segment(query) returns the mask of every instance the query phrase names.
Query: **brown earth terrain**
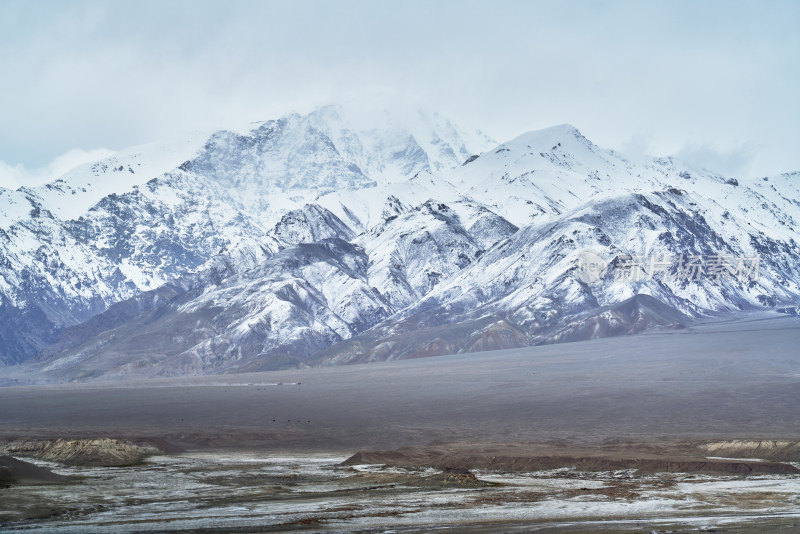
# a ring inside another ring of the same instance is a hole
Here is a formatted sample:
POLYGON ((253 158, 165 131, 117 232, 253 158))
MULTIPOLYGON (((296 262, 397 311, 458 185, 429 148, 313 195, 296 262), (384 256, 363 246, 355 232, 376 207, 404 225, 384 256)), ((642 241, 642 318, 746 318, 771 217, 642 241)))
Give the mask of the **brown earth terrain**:
MULTIPOLYGON (((566 468, 571 468, 581 471, 611 471, 633 469, 639 474, 670 473, 754 475, 800 474, 800 469, 791 464, 778 461, 761 461, 731 458, 721 459, 710 459, 702 454, 711 444, 678 443, 658 446, 646 443, 605 444, 594 447, 574 447, 567 444, 474 444, 454 443, 402 448, 386 451, 364 451, 356 453, 345 461, 342 465, 380 464, 403 467, 425 466, 441 469, 479 469, 509 472, 528 472, 566 468)), ((800 442, 786 442, 785 451, 791 451, 791 458, 796 458, 794 451, 800 442)))
POLYGON ((56 484, 69 482, 69 478, 55 473, 49 470, 15 458, 5 455, 0 455, 0 488, 21 484, 33 485, 48 484, 56 484))
MULTIPOLYGON (((390 502, 410 484, 422 492, 459 488, 476 492, 464 506, 542 503, 554 495, 520 489, 510 492, 471 478, 474 470, 515 473, 567 467, 586 473, 630 471, 631 481, 606 479, 602 488, 581 485, 560 490, 557 497, 635 503, 644 483, 651 494, 662 481, 697 476, 740 480, 765 476, 796 480, 800 458, 800 318, 784 316, 697 325, 684 330, 650 332, 627 337, 371 364, 232 375, 9 387, 0 388, 0 453, 73 465, 78 471, 126 464, 134 481, 140 472, 162 473, 147 455, 197 451, 213 454, 236 450, 256 458, 328 453, 358 463, 437 468, 437 474, 353 473, 350 481, 362 488, 292 493, 286 479, 273 475, 274 485, 264 489, 265 476, 251 477, 249 460, 219 488, 241 488, 242 495, 229 499, 233 508, 288 498, 298 507, 319 495, 339 499, 362 499, 356 510, 300 515, 275 530, 321 530, 335 514, 371 518, 370 500, 380 493, 390 502), (251 503, 253 491, 267 492, 251 503)), ((799 518, 764 516, 762 511, 777 503, 792 510, 793 494, 758 491, 712 498, 710 506, 762 513, 718 528, 719 532, 760 532, 795 528, 799 518)), ((0 490, 8 506, 7 521, 54 517, 68 525, 73 506, 89 517, 104 518, 104 494, 88 504, 70 503, 71 484, 61 503, 41 498, 41 491, 0 490)), ((112 470, 96 476, 119 494, 121 513, 139 497, 114 485, 112 470)), ((601 527, 577 523, 572 531, 638 532, 636 524, 605 524, 601 527)), ((504 527, 471 525, 470 532, 524 531, 525 521, 504 527)), ((227 504, 225 495, 214 492, 202 506, 227 504)), ((174 506, 193 502, 178 494, 174 506)), ((412 514, 413 504, 394 515, 412 514)), ((571 531, 555 525, 553 532, 571 531)))
MULTIPOLYGON (((499 443, 544 442, 563 439, 574 445, 596 444, 608 439, 639 442, 688 440, 794 440, 800 436, 800 318, 784 316, 743 321, 712 323, 680 331, 647 333, 628 337, 369 364, 246 374, 0 388, 0 439, 113 438, 134 441, 145 439, 158 447, 271 450, 339 451, 351 454, 359 450, 380 450, 425 445, 431 442, 499 443)), ((729 456, 724 449, 703 456, 729 456)))

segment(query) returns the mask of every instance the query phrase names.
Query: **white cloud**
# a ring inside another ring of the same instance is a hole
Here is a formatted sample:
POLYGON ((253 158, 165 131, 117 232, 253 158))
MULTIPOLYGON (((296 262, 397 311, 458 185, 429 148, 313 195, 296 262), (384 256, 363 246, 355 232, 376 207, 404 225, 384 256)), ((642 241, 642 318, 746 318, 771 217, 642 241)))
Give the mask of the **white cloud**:
MULTIPOLYGON (((387 87, 397 92, 418 94, 427 104, 463 126, 479 128, 501 142, 526 131, 569 122, 602 147, 621 149, 638 132, 647 132, 645 145, 629 147, 667 155, 679 151, 690 141, 714 143, 716 147, 759 146, 751 171, 768 174, 800 168, 800 153, 796 149, 796 126, 800 121, 800 72, 797 51, 800 47, 800 1, 773 0, 766 10, 762 3, 715 0, 696 2, 585 1, 567 3, 457 0, 386 2, 360 1, 176 1, 103 2, 88 0, 41 2, 0 0, 0 70, 5 78, 0 103, 0 160, 37 167, 73 146, 106 146, 117 149, 170 137, 187 130, 272 118, 287 110, 340 101, 341 97, 369 86, 387 87)), ((722 162, 737 166, 736 157, 722 162)))
POLYGON ((35 186, 53 181, 77 166, 111 156, 114 152, 104 148, 91 149, 93 150, 72 149, 60 155, 48 164, 42 167, 34 169, 28 169, 20 164, 12 165, 0 160, 0 187, 14 189, 24 186, 35 186))
POLYGON ((749 144, 743 144, 737 147, 725 149, 716 146, 710 143, 691 143, 684 146, 675 156, 698 168, 705 168, 724 175, 740 177, 749 175, 752 163, 757 152, 756 148, 749 144))

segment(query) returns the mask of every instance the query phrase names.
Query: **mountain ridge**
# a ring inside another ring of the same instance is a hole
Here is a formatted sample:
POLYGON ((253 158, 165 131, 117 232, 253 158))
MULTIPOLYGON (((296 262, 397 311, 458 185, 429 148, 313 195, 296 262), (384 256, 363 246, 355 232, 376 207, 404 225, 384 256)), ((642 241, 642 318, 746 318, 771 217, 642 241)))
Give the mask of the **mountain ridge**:
POLYGON ((18 207, 5 214, 0 242, 6 266, 0 273, 0 314, 3 321, 4 363, 17 363, 35 355, 24 372, 49 374, 48 381, 148 374, 198 374, 346 362, 477 349, 505 348, 639 330, 642 324, 667 326, 653 310, 661 305, 689 318, 730 311, 797 305, 800 290, 799 246, 800 182, 793 173, 742 182, 665 158, 637 162, 593 144, 570 124, 527 133, 483 151, 468 149, 450 122, 437 116, 427 137, 393 125, 351 128, 338 107, 258 123, 249 133, 216 132, 180 165, 124 192, 108 194, 79 217, 62 222, 32 190, 16 191, 14 198, 32 207, 27 215, 18 207), (618 272, 632 257, 761 257, 763 270, 755 281, 723 277, 681 281, 675 261, 655 276, 620 282, 618 272), (578 262, 585 251, 596 253, 612 266, 606 276, 588 283, 578 279, 578 262), (633 301, 645 323, 610 310, 633 301), (127 340, 112 357, 107 340, 126 331, 127 340), (136 327, 162 345, 137 336, 136 327), (439 328, 440 337, 423 334, 439 328))

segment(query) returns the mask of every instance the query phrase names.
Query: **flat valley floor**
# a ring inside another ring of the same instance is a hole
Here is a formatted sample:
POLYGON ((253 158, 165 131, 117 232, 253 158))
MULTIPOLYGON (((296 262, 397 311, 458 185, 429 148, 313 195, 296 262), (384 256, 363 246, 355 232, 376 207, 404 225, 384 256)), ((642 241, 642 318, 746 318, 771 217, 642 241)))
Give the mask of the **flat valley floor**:
MULTIPOLYGON (((70 485, 0 487, 0 531, 285 531, 425 532, 434 529, 482 532, 523 531, 681 532, 712 528, 729 533, 800 530, 800 475, 790 472, 746 472, 766 457, 746 456, 745 467, 729 458, 731 447, 706 454, 722 471, 706 472, 698 446, 735 440, 794 442, 800 438, 800 318, 760 314, 728 321, 712 321, 689 329, 557 345, 392 362, 242 375, 0 388, 0 440, 110 437, 154 444, 163 451, 134 467, 71 467, 30 459, 52 471, 81 478, 70 485)), ((780 465, 799 467, 786 458, 780 465)))

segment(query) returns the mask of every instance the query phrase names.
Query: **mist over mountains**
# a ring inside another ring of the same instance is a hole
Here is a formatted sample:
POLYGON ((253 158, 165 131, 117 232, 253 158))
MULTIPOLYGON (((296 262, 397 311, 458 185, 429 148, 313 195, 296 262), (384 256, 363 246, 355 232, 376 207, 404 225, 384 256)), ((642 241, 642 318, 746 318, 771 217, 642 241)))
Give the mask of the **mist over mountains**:
POLYGON ((745 180, 691 167, 673 158, 635 160, 595 145, 569 124, 531 132, 499 144, 479 132, 465 132, 436 113, 358 115, 343 106, 328 106, 306 115, 292 115, 196 139, 136 147, 78 168, 46 186, 0 191, 0 358, 6 375, 47 381, 236 372, 381 360, 489 350, 633 333, 654 327, 683 328, 696 317, 759 309, 792 309, 800 303, 800 234, 800 172, 745 180), (603 262, 596 276, 585 277, 587 252, 603 262))

